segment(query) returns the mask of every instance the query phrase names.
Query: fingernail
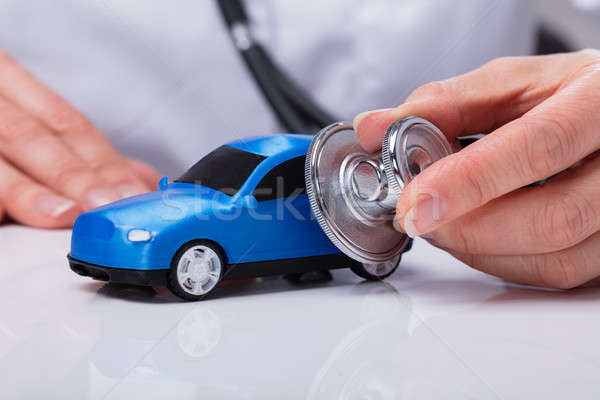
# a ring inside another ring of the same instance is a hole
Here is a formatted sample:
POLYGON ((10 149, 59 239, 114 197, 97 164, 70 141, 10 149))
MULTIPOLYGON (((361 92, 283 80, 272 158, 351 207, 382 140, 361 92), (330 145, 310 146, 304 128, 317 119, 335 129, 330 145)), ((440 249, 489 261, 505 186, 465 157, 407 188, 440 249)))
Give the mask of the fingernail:
POLYGON ((413 238, 429 232, 442 218, 445 211, 444 206, 441 200, 436 198, 429 198, 420 202, 406 213, 403 221, 404 223, 404 229, 407 234, 408 235, 413 238))
POLYGON ((115 190, 105 187, 98 187, 88 191, 85 196, 85 205, 88 209, 99 207, 106 204, 120 199, 120 197, 115 190))
POLYGON ((360 113, 354 118, 353 122, 353 126, 354 130, 357 130, 360 123, 367 115, 372 114, 390 111, 393 108, 381 108, 383 109, 378 109, 364 112, 360 113))
POLYGON ((414 238, 419 235, 418 234, 416 228, 413 221, 414 221, 414 209, 410 209, 407 213, 404 218, 404 229, 406 233, 409 237, 414 238))
POLYGON ((49 194, 39 195, 35 200, 35 206, 40 213, 47 215, 53 218, 55 218, 63 214, 72 209, 76 206, 76 203, 73 201, 60 196, 49 194))
POLYGON ((397 217, 394 217, 393 220, 393 228, 397 231, 402 233, 406 233, 405 232, 399 221, 397 217))
POLYGON ((116 187, 118 193, 123 197, 129 197, 137 195, 144 193, 144 191, 137 186, 132 184, 121 184, 116 187))

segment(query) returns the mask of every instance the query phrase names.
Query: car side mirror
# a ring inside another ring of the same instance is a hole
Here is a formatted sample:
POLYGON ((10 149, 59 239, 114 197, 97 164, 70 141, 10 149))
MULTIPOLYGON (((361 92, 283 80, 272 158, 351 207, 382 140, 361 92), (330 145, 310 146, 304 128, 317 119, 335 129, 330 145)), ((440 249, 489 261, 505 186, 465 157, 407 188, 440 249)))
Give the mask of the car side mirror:
POLYGON ((253 209, 257 208, 258 204, 257 200, 256 199, 253 195, 246 195, 240 198, 240 205, 244 207, 249 209, 253 209))
POLYGON ((164 190, 167 188, 168 184, 168 176, 164 176, 159 180, 158 185, 159 190, 164 190))

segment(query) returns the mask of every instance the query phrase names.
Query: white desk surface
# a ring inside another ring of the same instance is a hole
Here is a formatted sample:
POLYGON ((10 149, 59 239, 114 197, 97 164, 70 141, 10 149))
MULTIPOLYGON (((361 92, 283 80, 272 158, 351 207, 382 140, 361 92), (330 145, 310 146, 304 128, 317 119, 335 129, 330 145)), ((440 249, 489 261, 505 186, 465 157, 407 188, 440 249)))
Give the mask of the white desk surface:
POLYGON ((69 270, 65 257, 69 243, 70 231, 45 231, 15 226, 1 226, 0 233, 0 399, 8 399, 318 399, 600 399, 600 290, 588 289, 559 292, 515 286, 472 270, 419 240, 396 273, 385 282, 363 283, 348 270, 333 271, 334 281, 297 287, 281 278, 222 285, 211 299, 195 303, 179 302, 167 290, 108 285, 78 276, 69 270))

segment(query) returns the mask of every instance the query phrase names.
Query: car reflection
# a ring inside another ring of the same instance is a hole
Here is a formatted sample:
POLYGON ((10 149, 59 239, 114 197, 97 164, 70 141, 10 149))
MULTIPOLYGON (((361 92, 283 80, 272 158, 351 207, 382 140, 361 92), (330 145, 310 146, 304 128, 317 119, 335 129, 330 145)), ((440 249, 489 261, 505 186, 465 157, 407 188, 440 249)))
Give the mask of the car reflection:
POLYGON ((179 383, 192 385, 195 393, 220 398, 261 398, 277 396, 281 398, 363 398, 392 399, 414 392, 439 396, 468 397, 463 385, 486 398, 490 392, 469 369, 461 366, 453 353, 417 320, 415 327, 408 329, 415 322, 410 299, 385 282, 363 282, 358 284, 330 286, 326 293, 314 287, 300 293, 275 289, 288 284, 279 279, 248 285, 254 290, 259 286, 270 295, 264 296, 259 293, 211 302, 162 304, 161 293, 138 292, 123 288, 128 299, 137 299, 138 318, 131 318, 131 313, 120 312, 102 300, 96 310, 101 320, 102 332, 89 360, 99 372, 116 380, 124 380, 119 386, 126 394, 129 383, 148 385, 148 391, 160 385, 179 383), (152 296, 157 304, 143 302, 152 296), (120 356, 114 357, 116 347, 120 356))
POLYGON ((221 339, 221 322, 218 316, 214 312, 207 308, 195 309, 191 311, 181 319, 177 326, 177 342, 181 351, 190 358, 200 358, 208 356, 218 344, 221 339))

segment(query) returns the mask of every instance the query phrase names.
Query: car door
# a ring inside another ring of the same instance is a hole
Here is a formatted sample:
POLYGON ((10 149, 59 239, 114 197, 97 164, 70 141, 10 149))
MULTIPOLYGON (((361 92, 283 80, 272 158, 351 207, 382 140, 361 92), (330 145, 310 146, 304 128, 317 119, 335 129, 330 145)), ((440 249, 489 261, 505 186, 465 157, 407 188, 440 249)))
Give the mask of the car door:
POLYGON ((283 162, 272 169, 265 175, 257 185, 253 193, 258 203, 255 211, 258 224, 263 224, 262 232, 268 232, 269 236, 262 247, 264 259, 279 259, 303 257, 337 253, 337 250, 325 235, 312 214, 305 187, 304 172, 305 156, 299 156, 283 162))

